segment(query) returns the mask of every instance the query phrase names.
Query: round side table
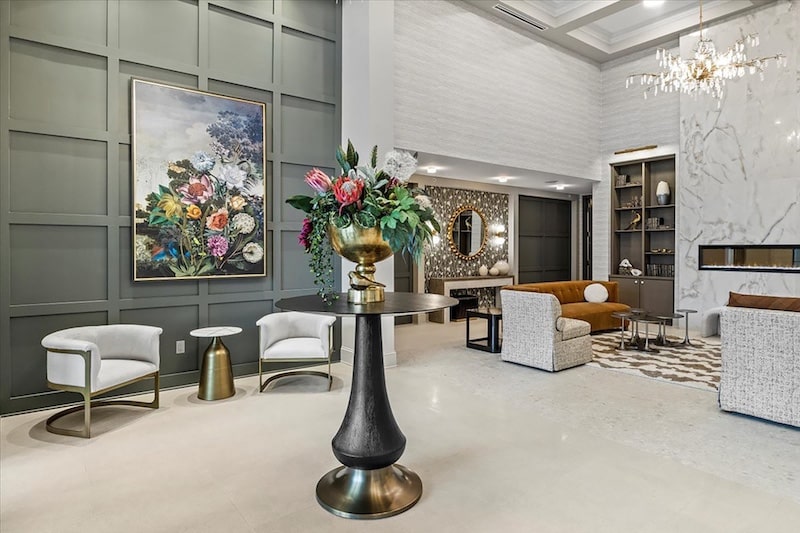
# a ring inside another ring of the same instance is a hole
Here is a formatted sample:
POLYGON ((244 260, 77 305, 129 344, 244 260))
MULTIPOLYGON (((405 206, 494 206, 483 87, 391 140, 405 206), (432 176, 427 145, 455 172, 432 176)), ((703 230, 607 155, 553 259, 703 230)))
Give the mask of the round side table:
POLYGON ((699 311, 692 309, 677 309, 676 312, 685 314, 685 335, 684 340, 679 344, 686 345, 692 345, 689 338, 688 334, 689 318, 689 314, 693 313, 697 313, 699 311))
POLYGON ((621 323, 620 332, 621 332, 619 349, 623 351, 626 347, 625 342, 625 335, 626 319, 632 316, 633 313, 626 311, 616 311, 610 314, 612 317, 621 319, 621 323))
POLYGON ((667 339, 666 332, 667 322, 676 319, 684 318, 684 315, 677 313, 671 313, 669 314, 664 314, 652 315, 656 318, 660 320, 658 327, 658 334, 655 343, 664 346, 672 346, 679 343, 670 343, 667 339))
POLYGON ((199 386, 198 399, 210 401, 228 398, 235 394, 232 368, 229 351, 222 341, 220 337, 234 335, 242 332, 242 328, 229 326, 197 328, 189 332, 191 336, 202 338, 213 338, 203 356, 199 386))

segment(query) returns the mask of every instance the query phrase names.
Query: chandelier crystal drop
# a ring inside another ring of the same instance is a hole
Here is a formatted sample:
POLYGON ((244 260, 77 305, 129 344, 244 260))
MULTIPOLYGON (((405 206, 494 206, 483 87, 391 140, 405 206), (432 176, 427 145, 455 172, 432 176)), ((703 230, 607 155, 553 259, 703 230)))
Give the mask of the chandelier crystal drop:
POLYGON ((700 37, 692 59, 683 59, 679 56, 672 55, 668 50, 661 48, 657 50, 656 57, 659 61, 659 65, 663 70, 659 73, 643 73, 629 75, 626 80, 626 89, 635 83, 638 77, 639 86, 644 86, 644 97, 647 98, 649 92, 672 92, 679 91, 696 96, 702 93, 717 99, 717 105, 719 109, 727 80, 741 78, 746 73, 753 74, 758 73, 762 82, 764 78, 763 71, 773 59, 778 66, 786 66, 788 62, 784 54, 755 58, 748 58, 747 48, 759 46, 759 38, 757 33, 745 35, 723 53, 718 53, 712 40, 704 35, 702 12, 702 1, 700 1, 700 20, 699 29, 700 37))

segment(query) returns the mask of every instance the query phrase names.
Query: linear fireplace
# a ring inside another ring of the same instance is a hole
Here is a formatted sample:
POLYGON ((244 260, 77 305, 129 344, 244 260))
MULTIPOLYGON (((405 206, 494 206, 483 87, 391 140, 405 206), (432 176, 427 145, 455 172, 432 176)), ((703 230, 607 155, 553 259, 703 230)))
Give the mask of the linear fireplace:
POLYGON ((800 272, 800 245, 752 245, 699 245, 699 269, 704 270, 723 270, 773 272, 800 272))

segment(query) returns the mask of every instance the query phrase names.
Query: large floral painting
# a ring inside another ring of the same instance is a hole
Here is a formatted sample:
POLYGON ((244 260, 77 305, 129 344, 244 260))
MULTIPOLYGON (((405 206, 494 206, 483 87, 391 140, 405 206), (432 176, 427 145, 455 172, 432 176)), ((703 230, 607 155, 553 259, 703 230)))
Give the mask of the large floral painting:
POLYGON ((139 80, 132 80, 133 122, 134 279, 138 281, 161 279, 188 279, 266 275, 265 240, 265 104, 139 80))

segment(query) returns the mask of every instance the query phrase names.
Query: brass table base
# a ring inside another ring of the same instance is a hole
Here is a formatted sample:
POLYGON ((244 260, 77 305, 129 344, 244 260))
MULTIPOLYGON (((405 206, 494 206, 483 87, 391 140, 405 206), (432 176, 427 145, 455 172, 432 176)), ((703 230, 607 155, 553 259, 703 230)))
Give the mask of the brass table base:
POLYGON ((204 353, 202 362, 198 396, 199 399, 209 401, 224 399, 233 396, 235 392, 230 354, 228 350, 219 337, 214 337, 209 346, 204 353))
POLYGON ((383 287, 373 286, 364 289, 354 289, 352 288, 348 290, 348 302, 359 304, 365 304, 385 301, 385 295, 383 287))
POLYGON ((389 517, 403 512, 415 505, 422 495, 422 484, 418 474, 396 463, 386 467, 372 470, 365 470, 341 466, 325 474, 318 483, 316 488, 317 500, 323 508, 340 517, 355 519, 375 519, 389 517))

